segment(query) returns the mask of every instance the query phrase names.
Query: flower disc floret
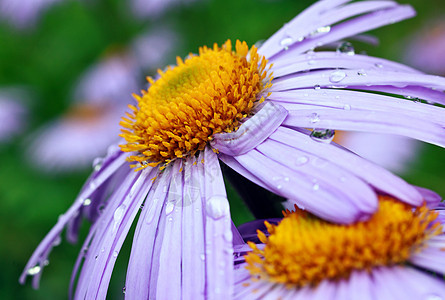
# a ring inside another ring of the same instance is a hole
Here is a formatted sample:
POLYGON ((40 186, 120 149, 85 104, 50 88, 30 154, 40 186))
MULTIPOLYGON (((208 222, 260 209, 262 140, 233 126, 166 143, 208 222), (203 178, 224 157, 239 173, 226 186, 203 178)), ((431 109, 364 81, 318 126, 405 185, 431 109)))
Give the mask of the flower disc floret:
POLYGON ((142 96, 134 95, 138 102, 138 107, 130 106, 132 113, 128 113, 120 123, 123 127, 121 136, 128 142, 120 147, 127 152, 135 151, 139 154, 130 156, 131 161, 142 163, 142 168, 148 165, 154 166, 160 163, 167 163, 177 158, 181 158, 187 155, 193 155, 198 151, 203 150, 214 134, 224 132, 230 132, 237 129, 241 120, 247 116, 256 102, 264 101, 261 92, 271 86, 271 78, 266 69, 267 61, 264 57, 260 57, 255 46, 249 49, 246 43, 237 41, 233 52, 230 39, 221 48, 215 44, 212 49, 205 47, 199 48, 199 55, 191 55, 186 59, 177 58, 177 67, 168 67, 165 72, 158 70, 159 77, 156 81, 149 77, 150 86, 147 91, 142 91, 142 96))
POLYGON ((261 277, 272 282, 285 284, 291 287, 315 286, 324 280, 338 280, 344 278, 348 278, 353 271, 365 270, 370 271, 375 267, 396 265, 406 263, 411 255, 421 250, 426 240, 441 232, 441 226, 435 221, 437 213, 429 210, 426 206, 419 207, 414 210, 411 206, 386 197, 380 197, 379 209, 369 220, 345 226, 326 222, 300 210, 291 213, 287 211, 283 220, 277 225, 266 224, 270 236, 266 236, 263 232, 258 231, 258 237, 266 246, 262 251, 255 244, 249 243, 253 251, 246 256, 247 267, 252 275, 261 277))

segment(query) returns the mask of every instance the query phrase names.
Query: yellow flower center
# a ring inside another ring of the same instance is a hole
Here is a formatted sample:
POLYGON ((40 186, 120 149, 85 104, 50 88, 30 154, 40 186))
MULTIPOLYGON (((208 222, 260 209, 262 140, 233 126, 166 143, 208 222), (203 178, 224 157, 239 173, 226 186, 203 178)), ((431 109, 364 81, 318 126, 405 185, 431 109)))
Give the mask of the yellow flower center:
POLYGON ((260 102, 265 99, 259 93, 271 86, 272 77, 267 75, 266 65, 267 61, 264 57, 260 57, 254 45, 250 50, 246 43, 237 41, 233 52, 230 39, 221 47, 214 45, 213 49, 203 47, 199 49, 199 55, 191 55, 184 61, 177 57, 177 66, 168 68, 165 72, 158 70, 160 78, 155 81, 151 78, 147 78, 151 85, 147 91, 143 91, 141 96, 134 95, 138 102, 138 107, 130 106, 132 113, 123 118, 120 124, 124 127, 121 135, 128 142, 120 147, 127 152, 137 151, 137 155, 129 156, 131 161, 139 162, 143 164, 139 169, 161 163, 168 163, 174 159, 189 155, 193 155, 198 151, 203 150, 214 134, 224 132, 231 132, 238 128, 240 120, 247 116, 256 102, 260 102))
POLYGON ((421 250, 424 241, 441 232, 441 226, 435 220, 438 214, 423 206, 415 209, 405 204, 387 197, 380 197, 380 203, 378 211, 366 222, 360 222, 346 226, 329 223, 299 210, 292 213, 287 211, 283 220, 276 226, 265 223, 271 236, 267 237, 264 233, 259 231, 258 236, 266 247, 261 251, 255 244, 249 243, 253 251, 246 255, 247 267, 252 275, 277 283, 282 283, 292 287, 315 286, 323 280, 336 280, 348 277, 355 270, 370 270, 375 267, 406 263, 411 254, 421 250))

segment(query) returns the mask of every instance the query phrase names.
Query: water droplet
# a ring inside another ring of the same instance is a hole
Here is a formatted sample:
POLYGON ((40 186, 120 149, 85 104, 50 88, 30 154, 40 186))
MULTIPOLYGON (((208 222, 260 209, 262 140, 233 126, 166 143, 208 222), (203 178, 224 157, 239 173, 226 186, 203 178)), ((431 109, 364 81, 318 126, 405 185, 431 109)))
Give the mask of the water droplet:
POLYGON ((379 63, 375 63, 375 67, 378 68, 383 68, 383 64, 379 63))
POLYGON ((48 259, 47 259, 43 261, 43 266, 48 266, 50 262, 49 261, 48 259))
POLYGON ((53 246, 58 246, 60 245, 62 240, 61 236, 59 236, 55 238, 53 242, 53 246))
POLYGON ((99 255, 96 255, 95 258, 95 260, 97 260, 99 255))
POLYGON ((83 206, 89 206, 91 203, 91 199, 88 198, 83 201, 83 206))
POLYGON ((279 185, 278 184, 277 189, 281 190, 279 189, 282 189, 282 185, 279 185))
POLYGON ((359 70, 357 73, 358 76, 367 76, 367 73, 363 70, 359 70))
POLYGON ((168 219, 169 222, 172 222, 173 220, 172 216, 171 218, 170 216, 168 219))
POLYGON ((327 25, 329 26, 326 26, 320 27, 311 33, 310 32, 310 37, 314 37, 324 34, 329 33, 331 30, 331 26, 327 25))
POLYGON ((122 218, 124 214, 125 210, 125 205, 122 205, 118 207, 115 211, 113 217, 115 222, 119 222, 122 218))
POLYGON ((125 294, 126 292, 126 287, 125 285, 122 289, 122 293, 125 294))
POLYGON ((344 42, 339 45, 336 50, 337 50, 337 54, 338 53, 349 55, 355 55, 355 50, 353 46, 350 42, 344 42))
POLYGON ((286 37, 288 38, 285 38, 280 41, 280 45, 282 46, 284 50, 288 50, 289 46, 293 43, 293 39, 290 37, 286 37))
POLYGON ((41 267, 38 265, 37 265, 33 267, 28 269, 27 272, 27 274, 32 276, 36 275, 41 272, 41 267))
POLYGON ((343 107, 344 110, 351 110, 351 106, 349 104, 345 104, 343 107))
POLYGON ((200 254, 200 259, 203 261, 205 261, 206 257, 205 254, 200 254))
POLYGON ((143 202, 140 206, 141 211, 144 207, 145 203, 143 202))
POLYGON ((86 256, 86 255, 88 251, 88 247, 84 247, 82 250, 84 256, 86 256))
POLYGON ((315 85, 314 88, 316 90, 320 90, 321 88, 321 86, 319 85, 315 85))
POLYGON ((284 181, 289 182, 290 179, 288 178, 290 177, 286 177, 285 176, 284 181))
POLYGON ((312 188, 314 191, 320 190, 319 189, 320 187, 318 183, 315 183, 312 188))
POLYGON ((168 215, 172 213, 175 207, 175 203, 171 201, 170 201, 168 202, 167 202, 165 210, 165 214, 168 215))
POLYGON ((330 74, 329 80, 334 83, 337 83, 341 81, 345 78, 346 78, 347 74, 343 71, 340 70, 336 70, 330 74))
POLYGON ((308 65, 315 65, 316 63, 316 61, 311 59, 310 61, 309 59, 308 63, 307 61, 308 65))
POLYGON ((327 129, 315 129, 311 132, 310 137, 314 140, 320 142, 326 143, 330 143, 333 139, 335 134, 335 130, 327 129))
POLYGON ((94 171, 98 171, 102 168, 103 162, 103 158, 99 157, 98 157, 93 160, 93 164, 92 164, 94 171))
POLYGON ((229 211, 229 206, 227 198, 223 196, 213 196, 207 201, 206 206, 206 211, 208 215, 214 219, 219 219, 228 215, 229 215, 230 209, 229 211))
POLYGON ((116 251, 113 252, 113 256, 115 259, 118 255, 118 252, 116 251))
POLYGON ((299 166, 306 164, 309 160, 308 157, 304 156, 300 156, 302 157, 298 157, 295 163, 298 167, 299 166))
POLYGON ((102 254, 103 253, 105 252, 105 248, 104 246, 101 250, 102 254))
POLYGON ((310 122, 314 124, 315 123, 319 122, 320 120, 320 118, 318 114, 316 113, 312 113, 310 117, 310 122))
POLYGON ((102 213, 105 208, 105 203, 104 205, 103 203, 99 205, 98 208, 98 212, 101 213, 102 213))

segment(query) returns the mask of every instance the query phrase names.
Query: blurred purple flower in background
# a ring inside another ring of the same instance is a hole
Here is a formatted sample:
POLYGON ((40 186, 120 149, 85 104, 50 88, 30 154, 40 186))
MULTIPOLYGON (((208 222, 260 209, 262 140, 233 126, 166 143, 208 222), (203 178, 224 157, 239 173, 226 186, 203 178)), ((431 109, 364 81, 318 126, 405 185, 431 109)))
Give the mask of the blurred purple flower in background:
POLYGON ((443 299, 445 295, 445 283, 442 278, 445 271, 445 237, 444 233, 445 213, 440 196, 428 190, 420 189, 424 194, 428 207, 424 206, 414 209, 386 196, 380 197, 380 208, 368 221, 360 222, 347 226, 328 223, 302 212, 285 213, 285 218, 280 222, 274 219, 271 226, 267 221, 265 226, 258 227, 259 221, 243 224, 243 239, 250 240, 248 245, 241 242, 234 245, 235 269, 235 286, 234 299, 322 299, 326 300, 363 299, 369 300, 394 299, 443 299), (257 239, 251 238, 256 226, 260 231, 257 239))
POLYGON ((411 40, 407 45, 404 56, 404 61, 409 64, 423 71, 445 76, 445 61, 444 57, 445 49, 445 20, 442 18, 431 22, 428 26, 419 30, 416 34, 414 34, 411 40))
POLYGON ((75 99, 66 113, 51 123, 46 125, 33 135, 28 151, 28 156, 39 170, 47 171, 68 172, 87 168, 96 157, 104 155, 108 146, 119 141, 119 121, 126 109, 128 104, 136 104, 131 94, 141 88, 143 70, 152 70, 164 64, 171 53, 178 45, 178 37, 172 31, 165 27, 159 27, 136 38, 126 52, 111 54, 85 72, 79 81, 75 89, 73 99, 75 99))
POLYGON ((134 15, 140 18, 155 18, 159 17, 167 10, 175 6, 184 5, 199 1, 200 0, 131 0, 130 3, 132 11, 134 15))
POLYGON ((35 24, 42 13, 46 9, 52 5, 62 0, 19 0, 21 1, 13 0, 0 0, 0 19, 3 19, 7 21, 17 28, 22 29, 30 26, 35 24))
POLYGON ((0 91, 0 118, 1 122, 0 131, 0 144, 8 142, 15 136, 23 132, 27 125, 28 109, 22 99, 21 95, 11 90, 10 91, 6 90, 7 91, 0 91))
POLYGON ((445 109, 423 103, 415 103, 399 96, 408 96, 445 104, 445 78, 425 75, 406 66, 382 59, 355 54, 352 46, 342 44, 337 51, 313 51, 320 47, 413 16, 415 11, 409 6, 387 1, 364 1, 348 4, 350 0, 324 0, 316 3, 288 23, 270 38, 257 51, 238 41, 233 52, 229 40, 221 47, 201 48, 199 56, 192 56, 183 61, 178 57, 178 65, 159 72, 159 78, 142 94, 121 123, 126 144, 120 146, 125 152, 112 145, 103 161, 96 161, 95 169, 74 203, 40 244, 30 259, 20 280, 31 274, 36 288, 50 251, 64 229, 68 225, 68 240, 75 240, 83 216, 94 222, 73 271, 72 290, 79 270, 74 299, 105 299, 116 259, 132 224, 141 209, 133 241, 125 286, 126 296, 131 299, 155 298, 160 299, 229 299, 232 295, 233 255, 230 211, 218 158, 243 176, 257 184, 304 207, 310 212, 329 221, 348 223, 369 218, 378 208, 378 190, 413 206, 422 205, 424 193, 384 169, 332 143, 335 129, 403 135, 445 147, 445 109), (129 159, 142 172, 131 171, 129 159), (273 80, 266 68, 272 64, 273 80))

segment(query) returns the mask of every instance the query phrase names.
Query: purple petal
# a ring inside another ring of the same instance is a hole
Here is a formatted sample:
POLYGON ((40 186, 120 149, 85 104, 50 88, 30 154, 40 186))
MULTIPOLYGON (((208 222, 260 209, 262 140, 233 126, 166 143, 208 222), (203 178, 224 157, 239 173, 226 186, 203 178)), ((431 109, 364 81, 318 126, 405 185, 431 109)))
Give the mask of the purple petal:
POLYGON ((445 251, 442 250, 445 248, 445 240, 443 236, 439 237, 431 238, 427 243, 427 247, 418 252, 412 254, 409 260, 411 263, 419 267, 421 267, 431 271, 437 272, 441 274, 445 274, 445 251))
POLYGON ((428 207, 428 208, 432 209, 436 208, 439 204, 441 202, 442 198, 440 195, 433 191, 422 187, 414 186, 417 190, 422 196, 428 207))
POLYGON ((163 208, 171 178, 172 168, 166 168, 155 181, 152 190, 148 195, 143 209, 137 225, 132 245, 130 258, 127 270, 126 285, 126 296, 130 299, 148 299, 150 289, 156 290, 155 286, 150 285, 150 278, 152 273, 154 261, 158 261, 158 257, 154 257, 153 253, 156 243, 160 244, 160 239, 162 242, 163 232, 160 224, 165 222, 165 214, 160 214, 163 208))
POLYGON ((269 190, 284 197, 293 199, 310 212, 328 220, 340 223, 350 223, 363 217, 363 212, 344 200, 349 200, 347 195, 338 190, 331 190, 329 185, 324 182, 313 182, 312 178, 303 173, 300 173, 276 162, 256 150, 252 150, 246 154, 235 158, 239 163, 262 181, 266 183, 269 190))
POLYGON ((256 114, 241 125, 238 130, 228 133, 215 134, 211 143, 212 148, 217 149, 218 151, 232 156, 244 154, 254 148, 265 140, 273 132, 278 128, 287 116, 287 111, 282 106, 269 102, 264 103, 256 114))
POLYGON ((277 141, 291 146, 336 164, 360 178, 361 178, 379 190, 384 192, 412 205, 417 206, 421 204, 423 200, 422 196, 415 189, 400 178, 396 176, 384 169, 340 147, 335 146, 333 143, 327 144, 314 141, 308 135, 292 130, 288 128, 280 127, 277 131, 270 136, 270 138, 277 141))
POLYGON ((209 298, 216 299, 226 299, 232 295, 233 291, 233 251, 231 225, 230 211, 222 175, 217 156, 209 147, 206 147, 203 154, 204 160, 203 164, 198 163, 202 173, 204 180, 201 184, 201 188, 205 193, 205 204, 206 210, 205 229, 206 251, 206 269, 208 281, 206 288, 206 294, 209 298))
MULTIPOLYGON (((312 52, 295 56, 288 59, 281 59, 276 61, 273 66, 273 75, 275 79, 283 76, 311 70, 334 69, 334 70, 343 69, 352 69, 357 70, 380 69, 384 67, 385 70, 394 71, 401 71, 411 73, 420 73, 420 72, 402 64, 379 58, 361 55, 350 55, 334 52, 312 52)), ((308 73, 302 74, 304 77, 308 73)))
MULTIPOLYGON (((368 184, 342 168, 335 164, 326 160, 310 154, 282 143, 269 139, 257 147, 257 150, 269 158, 295 171, 302 176, 311 177, 314 184, 320 184, 328 188, 330 192, 340 195, 343 193, 344 195, 343 201, 351 203, 364 213, 366 214, 375 212, 377 208, 377 198, 375 193, 368 184), (301 160, 303 156, 308 162, 302 165, 301 160)), ((313 188, 317 187, 314 185, 313 188)))
POLYGON ((395 267, 388 267, 374 268, 372 272, 374 279, 375 284, 374 289, 376 299, 397 299, 418 300, 419 298, 414 294, 412 289, 404 282, 400 280, 397 269, 404 269, 400 271, 403 272, 405 267, 393 266, 395 267))
POLYGON ((85 298, 105 299, 109 283, 116 259, 133 221, 141 205, 152 185, 152 179, 158 171, 157 169, 146 169, 141 172, 134 172, 128 176, 128 181, 123 183, 121 186, 111 198, 102 216, 97 220, 101 223, 90 246, 79 278, 78 287, 76 293, 76 298, 85 298))
POLYGON ((358 111, 356 110, 369 111, 394 112, 415 118, 424 119, 441 126, 445 126, 444 109, 436 106, 409 101, 394 97, 381 95, 365 92, 361 92, 346 90, 328 89, 316 90, 312 89, 304 89, 281 92, 273 92, 268 99, 270 101, 278 101, 278 104, 284 106, 287 110, 306 109, 316 109, 329 108, 350 111, 348 110, 358 111))
POLYGON ((445 128, 429 121, 400 114, 397 111, 389 112, 350 110, 314 109, 300 109, 289 111, 289 115, 282 124, 291 127, 314 128, 325 128, 350 131, 361 131, 391 134, 395 134, 413 138, 443 147, 445 147, 445 128))

